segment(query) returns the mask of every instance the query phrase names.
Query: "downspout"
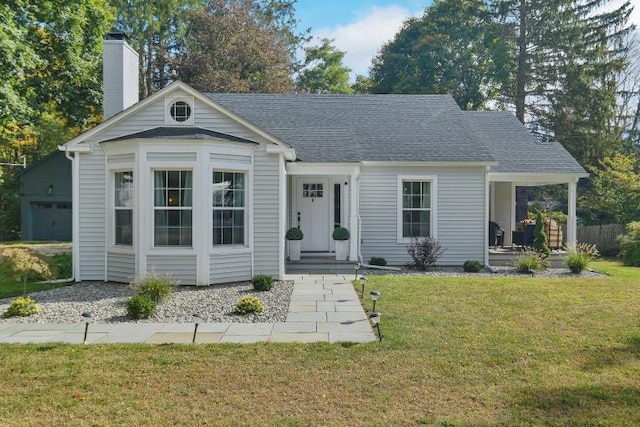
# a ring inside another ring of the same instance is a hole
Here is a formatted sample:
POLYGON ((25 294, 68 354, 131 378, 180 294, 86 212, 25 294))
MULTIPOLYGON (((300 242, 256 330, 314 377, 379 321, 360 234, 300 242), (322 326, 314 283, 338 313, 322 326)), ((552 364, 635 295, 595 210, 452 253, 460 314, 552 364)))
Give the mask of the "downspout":
POLYGON ((61 279, 61 281, 49 281, 46 283, 61 283, 75 281, 75 278, 78 277, 77 270, 79 263, 79 250, 77 242, 79 231, 78 193, 78 185, 77 181, 78 177, 78 163, 76 157, 76 153, 68 151, 65 146, 60 146, 59 149, 64 151, 67 159, 71 161, 72 167, 72 276, 67 279, 61 279))
POLYGON ((490 166, 486 166, 485 173, 485 198, 484 221, 484 240, 483 244, 484 252, 484 264, 487 269, 493 272, 494 271, 489 262, 489 230, 488 230, 490 210, 490 179, 489 175, 490 171, 490 166))

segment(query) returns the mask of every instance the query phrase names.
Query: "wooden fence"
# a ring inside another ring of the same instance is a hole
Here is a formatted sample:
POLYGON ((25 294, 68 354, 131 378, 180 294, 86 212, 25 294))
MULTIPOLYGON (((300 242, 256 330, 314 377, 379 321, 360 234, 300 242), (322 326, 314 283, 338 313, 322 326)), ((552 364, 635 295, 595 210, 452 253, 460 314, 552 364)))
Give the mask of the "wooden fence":
POLYGON ((578 226, 577 231, 577 239, 578 243, 582 243, 595 244, 600 252, 603 254, 607 254, 617 252, 618 245, 617 245, 616 240, 617 236, 625 233, 625 226, 622 224, 610 224, 606 225, 578 226))

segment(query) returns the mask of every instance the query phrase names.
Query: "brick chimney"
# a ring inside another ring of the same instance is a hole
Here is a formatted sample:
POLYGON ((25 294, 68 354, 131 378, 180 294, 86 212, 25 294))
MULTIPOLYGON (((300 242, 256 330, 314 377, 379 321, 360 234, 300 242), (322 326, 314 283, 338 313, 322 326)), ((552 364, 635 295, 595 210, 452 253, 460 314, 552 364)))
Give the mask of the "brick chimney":
POLYGON ((105 120, 139 101, 139 57, 136 51, 130 46, 128 36, 121 32, 111 32, 103 42, 103 112, 105 120))

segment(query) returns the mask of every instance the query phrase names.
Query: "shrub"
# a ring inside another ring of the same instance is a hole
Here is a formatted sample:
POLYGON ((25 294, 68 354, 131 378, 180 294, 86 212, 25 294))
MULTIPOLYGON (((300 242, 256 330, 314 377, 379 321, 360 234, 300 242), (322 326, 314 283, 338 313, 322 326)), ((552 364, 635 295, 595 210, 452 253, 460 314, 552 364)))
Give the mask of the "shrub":
POLYGON ((380 257, 371 257, 369 263, 371 265, 382 266, 386 266, 387 264, 386 260, 384 258, 380 257))
POLYGON ((565 263, 571 272, 578 274, 582 272, 587 266, 591 259, 587 254, 578 251, 574 251, 568 253, 565 263))
POLYGON ((167 298, 170 294, 175 283, 171 280, 169 276, 163 276, 152 274, 144 277, 132 283, 132 285, 138 295, 143 295, 148 297, 156 304, 167 298))
POLYGON ((577 252, 584 254, 590 258, 588 259, 595 259, 599 257, 600 253, 595 244, 579 243, 577 246, 577 252))
POLYGON ((6 318, 18 316, 22 317, 26 317, 35 314, 39 313, 42 311, 40 307, 33 298, 29 297, 18 297, 10 303, 8 308, 3 315, 6 318))
POLYGON ((333 230, 332 236, 333 240, 349 240, 350 236, 350 232, 346 228, 342 227, 338 227, 333 230))
POLYGON ((544 257, 548 257, 551 253, 551 251, 547 244, 547 237, 544 231, 544 219, 541 211, 537 211, 536 220, 534 231, 534 238, 533 245, 534 249, 544 257))
POLYGON ((626 227, 627 233, 616 238, 620 248, 619 256, 625 266, 640 266, 640 221, 628 223, 626 227))
POLYGON ((65 279, 73 277, 72 264, 72 254, 67 252, 54 255, 51 259, 49 265, 54 277, 58 279, 65 279))
POLYGON ((262 300, 254 296, 246 295, 239 299, 236 303, 235 312, 239 314, 250 314, 248 313, 261 314, 264 310, 264 304, 262 300))
POLYGON ((517 258, 516 263, 516 267, 519 272, 524 273, 528 273, 532 271, 541 271, 547 269, 549 266, 549 262, 541 254, 536 252, 528 251, 523 254, 517 258))
POLYGON ((304 236, 303 232, 298 228, 290 228, 287 232, 285 236, 286 240, 302 240, 304 236))
POLYGON ((128 299, 126 303, 127 305, 127 313, 130 318, 135 320, 140 319, 146 319, 150 317, 155 314, 156 310, 156 303, 150 297, 146 295, 138 294, 128 299))
POLYGON ((463 265, 463 269, 465 272, 469 272, 476 273, 482 270, 483 269, 483 265, 480 261, 474 260, 466 260, 463 265))
POLYGON ((272 289, 273 285, 273 280, 271 276, 265 275, 255 275, 252 280, 253 288, 258 291, 268 291, 272 289))
POLYGON ((420 239, 413 237, 410 242, 406 250, 413 260, 413 266, 421 270, 426 270, 433 265, 434 265, 444 252, 438 241, 430 237, 420 239))
POLYGON ((15 280, 22 281, 23 285, 23 296, 26 296, 26 283, 30 274, 36 274, 40 277, 45 278, 50 277, 51 273, 48 263, 25 248, 13 247, 4 250, 2 254, 5 262, 13 273, 15 280))

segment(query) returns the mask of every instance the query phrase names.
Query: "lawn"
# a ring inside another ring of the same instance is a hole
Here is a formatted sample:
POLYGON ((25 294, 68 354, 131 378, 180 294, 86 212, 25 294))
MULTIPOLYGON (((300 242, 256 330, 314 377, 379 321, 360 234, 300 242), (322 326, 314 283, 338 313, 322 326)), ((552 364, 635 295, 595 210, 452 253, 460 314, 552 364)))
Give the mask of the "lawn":
POLYGON ((0 425, 89 425, 338 426, 512 426, 517 425, 640 426, 640 269, 623 268, 612 262, 598 262, 595 267, 611 276, 600 278, 543 279, 537 278, 370 277, 367 288, 382 292, 376 308, 382 313, 383 341, 362 345, 296 344, 216 345, 0 345, 0 425))

